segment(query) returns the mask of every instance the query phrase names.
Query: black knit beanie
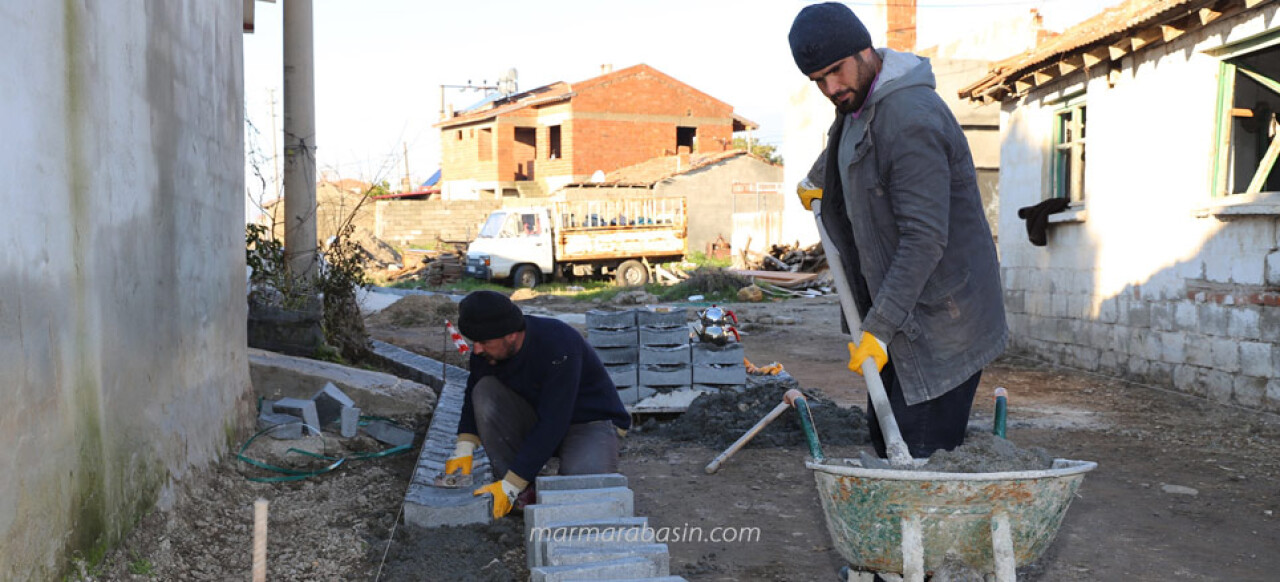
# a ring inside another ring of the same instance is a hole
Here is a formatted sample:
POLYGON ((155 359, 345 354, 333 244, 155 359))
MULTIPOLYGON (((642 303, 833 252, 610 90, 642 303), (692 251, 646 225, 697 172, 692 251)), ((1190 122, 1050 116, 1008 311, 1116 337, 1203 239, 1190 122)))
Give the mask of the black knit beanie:
POLYGON ((803 74, 809 75, 872 46, 870 35, 865 26, 847 6, 836 2, 808 5, 796 16, 789 33, 791 51, 796 64, 803 74))
POLYGON ((524 330, 526 326, 522 311, 506 296, 495 291, 481 290, 468 294, 459 304, 458 328, 462 335, 473 341, 483 341, 498 338, 514 332, 524 330))

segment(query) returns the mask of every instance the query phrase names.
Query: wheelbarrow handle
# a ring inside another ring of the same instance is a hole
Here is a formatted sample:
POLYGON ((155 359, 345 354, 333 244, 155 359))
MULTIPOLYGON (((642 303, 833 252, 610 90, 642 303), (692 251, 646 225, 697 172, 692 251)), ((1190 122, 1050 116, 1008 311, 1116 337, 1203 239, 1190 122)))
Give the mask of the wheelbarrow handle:
MULTIPOLYGON (((912 464, 909 450, 902 437, 876 364, 872 358, 863 359, 861 366, 873 407, 884 437, 891 465, 904 466, 912 464)), ((861 336, 861 320, 840 257, 840 253, 831 240, 823 224, 821 211, 822 203, 821 198, 812 199, 811 205, 820 238, 839 296, 841 306, 850 330, 851 338, 856 343, 861 336)))

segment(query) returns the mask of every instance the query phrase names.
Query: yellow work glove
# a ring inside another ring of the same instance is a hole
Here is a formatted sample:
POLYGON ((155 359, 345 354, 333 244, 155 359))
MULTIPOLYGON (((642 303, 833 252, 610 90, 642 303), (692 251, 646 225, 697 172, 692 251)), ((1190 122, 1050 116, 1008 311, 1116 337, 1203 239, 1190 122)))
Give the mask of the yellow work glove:
POLYGON ((473 452, 476 447, 475 443, 468 441, 459 440, 456 445, 453 455, 445 461, 444 474, 451 474, 455 472, 459 472, 464 475, 470 475, 472 471, 473 459, 473 452))
POLYGON ((888 361, 885 343, 868 332, 864 331, 859 342, 856 346, 852 341, 848 344, 850 355, 849 369, 859 374, 863 374, 862 362, 868 358, 872 358, 875 362, 877 371, 881 371, 888 361))
POLYGON ((520 491, 518 486, 503 479, 477 489, 473 492, 473 496, 488 494, 493 497, 492 514, 494 519, 498 519, 504 516, 511 511, 515 500, 520 491))
POLYGON ((803 206, 808 210, 812 210, 811 205, 813 200, 821 200, 823 193, 823 189, 814 185, 806 178, 797 184, 797 194, 803 206))

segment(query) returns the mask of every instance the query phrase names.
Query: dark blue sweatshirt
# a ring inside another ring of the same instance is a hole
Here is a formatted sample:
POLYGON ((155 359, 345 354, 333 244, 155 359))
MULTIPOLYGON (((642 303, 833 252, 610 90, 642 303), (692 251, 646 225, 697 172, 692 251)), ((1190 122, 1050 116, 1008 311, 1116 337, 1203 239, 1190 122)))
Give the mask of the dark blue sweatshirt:
POLYGON ((491 365, 482 357, 471 354, 470 369, 458 430, 459 434, 478 434, 472 406, 472 391, 479 378, 493 376, 526 400, 537 413, 538 420, 523 442, 509 470, 530 483, 557 449, 571 425, 609 419, 620 429, 630 429, 631 420, 603 364, 579 332, 559 320, 525 315, 526 331, 521 350, 506 361, 491 365))

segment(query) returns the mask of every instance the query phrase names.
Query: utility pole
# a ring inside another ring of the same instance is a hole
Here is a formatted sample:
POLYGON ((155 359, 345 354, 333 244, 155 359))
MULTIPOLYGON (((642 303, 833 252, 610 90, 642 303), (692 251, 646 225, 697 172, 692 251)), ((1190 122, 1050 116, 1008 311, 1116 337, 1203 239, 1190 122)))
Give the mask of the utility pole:
POLYGON ((284 218, 286 258, 292 275, 307 281, 315 279, 317 268, 315 92, 313 0, 289 0, 283 3, 283 64, 285 161, 284 188, 284 218))
POLYGON ((404 160, 405 172, 401 190, 406 193, 412 191, 409 169, 409 163, 407 146, 407 142, 402 142, 404 147, 404 160))
POLYGON ((273 181, 273 186, 275 190, 275 196, 278 201, 282 191, 282 187, 279 164, 278 134, 276 123, 276 101, 274 97, 274 88, 269 88, 269 107, 271 123, 272 141, 273 181))

